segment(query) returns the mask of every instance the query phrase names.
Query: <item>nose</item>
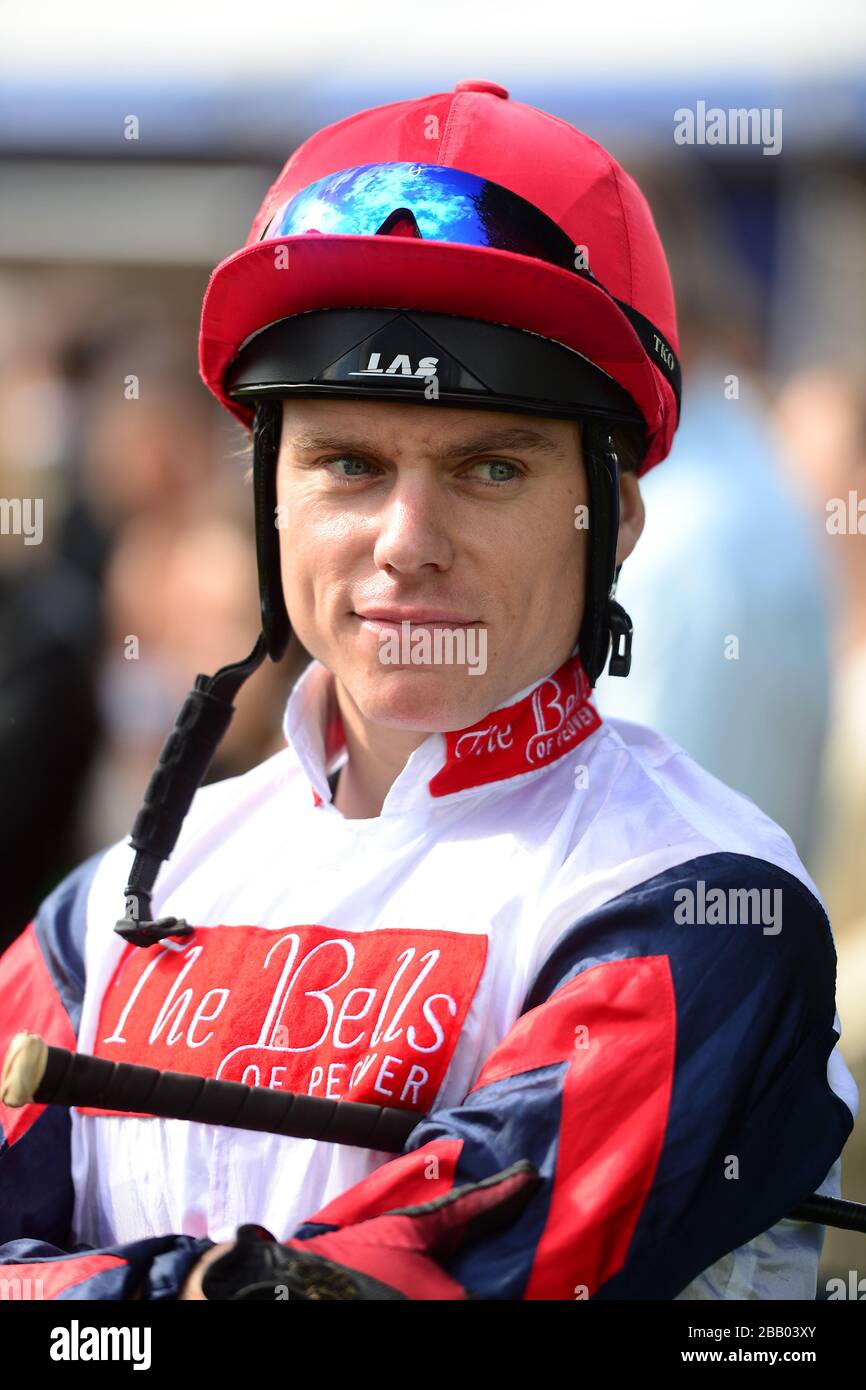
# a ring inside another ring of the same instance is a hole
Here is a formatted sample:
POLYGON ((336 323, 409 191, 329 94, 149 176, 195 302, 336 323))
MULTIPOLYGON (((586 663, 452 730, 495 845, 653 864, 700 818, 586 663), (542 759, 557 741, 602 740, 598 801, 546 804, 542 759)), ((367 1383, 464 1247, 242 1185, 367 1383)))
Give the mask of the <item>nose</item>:
POLYGON ((398 479, 378 515, 378 527, 373 556, 376 568, 409 574, 429 566, 444 570, 452 564, 453 550, 448 527, 448 503, 436 478, 421 470, 398 479))

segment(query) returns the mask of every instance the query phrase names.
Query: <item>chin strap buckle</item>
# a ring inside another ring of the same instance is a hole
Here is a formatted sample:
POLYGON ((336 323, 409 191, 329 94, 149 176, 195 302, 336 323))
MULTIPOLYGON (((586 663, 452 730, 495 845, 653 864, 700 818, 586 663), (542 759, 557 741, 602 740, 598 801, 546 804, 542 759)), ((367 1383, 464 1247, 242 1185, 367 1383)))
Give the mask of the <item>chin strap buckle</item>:
POLYGON ((628 614, 616 600, 610 598, 608 607, 609 625, 612 641, 612 650, 608 670, 610 675, 624 677, 628 675, 630 670, 633 628, 632 622, 628 614))
POLYGON ((116 933, 129 943, 145 948, 163 941, 167 949, 182 951, 185 946, 184 940, 172 941, 165 939, 170 937, 187 938, 195 931, 185 920, 169 916, 152 921, 152 909, 149 891, 127 887, 126 915, 118 921, 114 929, 116 933))

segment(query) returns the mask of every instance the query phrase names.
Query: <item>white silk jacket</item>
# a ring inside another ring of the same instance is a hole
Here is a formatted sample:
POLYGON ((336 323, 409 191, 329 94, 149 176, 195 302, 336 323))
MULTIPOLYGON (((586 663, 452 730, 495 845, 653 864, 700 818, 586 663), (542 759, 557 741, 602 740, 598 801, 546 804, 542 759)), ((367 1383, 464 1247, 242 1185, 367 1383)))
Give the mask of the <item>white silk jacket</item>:
POLYGON ((10 1159, 20 1144, 56 1198, 44 1222, 9 1228, 0 1261, 29 1260, 50 1241, 58 1297, 122 1297, 128 1270, 149 1281, 147 1297, 171 1297, 193 1254, 255 1221, 281 1239, 341 1227, 493 1174, 524 1157, 544 1180, 517 1221, 452 1258, 447 1269, 481 1298, 813 1299, 824 1228, 789 1217, 814 1191, 840 1195, 840 1155, 857 1109, 857 1091, 839 1052, 833 940, 821 899, 786 834, 751 803, 703 771, 675 744, 643 727, 600 719, 577 656, 469 729, 430 737, 409 757, 376 818, 349 821, 332 805, 329 777, 346 759, 327 670, 314 661, 294 686, 285 713, 286 748, 244 775, 200 789, 154 892, 155 914, 185 918, 194 935, 141 950, 115 935, 133 850, 121 842, 69 876, 0 963, 11 979, 45 979, 42 1004, 4 1008, 3 1032, 41 1024, 49 1039, 101 1057, 296 1092, 414 1110, 420 1120, 401 1155, 155 1117, 37 1107, 1 1112, 13 1195, 28 1205, 10 1159), (59 1195, 72 1178, 68 1211, 59 1195))

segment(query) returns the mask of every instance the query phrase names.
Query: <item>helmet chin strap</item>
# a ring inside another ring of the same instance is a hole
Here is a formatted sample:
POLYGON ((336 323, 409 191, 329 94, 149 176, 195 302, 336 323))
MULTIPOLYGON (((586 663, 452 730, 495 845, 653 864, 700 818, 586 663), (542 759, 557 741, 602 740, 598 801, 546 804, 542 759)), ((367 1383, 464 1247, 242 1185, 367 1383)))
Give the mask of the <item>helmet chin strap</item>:
POLYGON ((253 482, 256 544, 262 631, 268 654, 274 662, 279 661, 284 654, 291 636, 291 628, 283 594, 278 530, 276 525, 277 489, 277 469, 282 426, 282 401, 277 398, 259 402, 255 415, 253 429, 254 466, 253 482))
POLYGON ((581 659, 591 686, 595 685, 604 668, 612 637, 613 643, 609 671, 613 676, 627 676, 631 660, 632 624, 628 615, 614 597, 619 570, 616 559, 619 524, 619 464, 611 429, 601 422, 587 420, 582 431, 582 446, 588 493, 589 526, 585 602, 579 640, 581 659))
POLYGON ((261 665, 269 652, 261 634, 247 659, 223 667, 212 676, 198 675, 180 710, 174 728, 163 747, 129 839, 136 853, 125 892, 125 914, 113 928, 119 935, 136 946, 149 946, 168 937, 187 937, 193 930, 184 920, 173 917, 152 920, 151 895, 161 863, 171 854, 194 796, 233 717, 235 696, 242 685, 261 665))
POLYGON ((633 627, 629 614, 625 610, 613 597, 613 589, 608 604, 609 625, 612 641, 612 648, 608 670, 611 676, 627 677, 630 671, 633 627))

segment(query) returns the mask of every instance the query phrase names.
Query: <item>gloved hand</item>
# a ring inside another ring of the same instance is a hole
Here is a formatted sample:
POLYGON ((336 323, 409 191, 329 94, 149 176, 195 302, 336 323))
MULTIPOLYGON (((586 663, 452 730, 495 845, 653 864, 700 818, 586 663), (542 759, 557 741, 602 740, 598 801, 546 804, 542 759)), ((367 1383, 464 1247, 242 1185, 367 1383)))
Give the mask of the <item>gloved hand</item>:
POLYGON ((430 1299, 465 1300, 474 1296, 447 1273, 441 1264, 474 1241, 507 1226, 518 1216, 541 1182, 531 1162, 521 1161, 483 1181, 462 1186, 427 1203, 393 1210, 342 1229, 306 1239, 279 1243, 266 1228, 252 1224, 239 1226, 235 1245, 209 1265, 202 1278, 202 1291, 207 1299, 290 1301, 430 1299))

